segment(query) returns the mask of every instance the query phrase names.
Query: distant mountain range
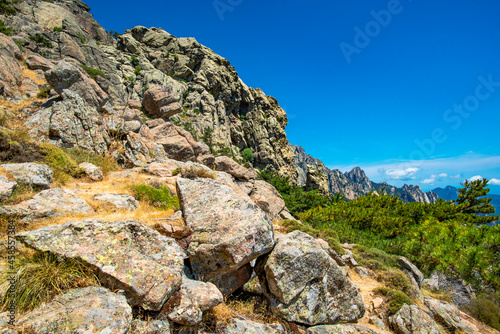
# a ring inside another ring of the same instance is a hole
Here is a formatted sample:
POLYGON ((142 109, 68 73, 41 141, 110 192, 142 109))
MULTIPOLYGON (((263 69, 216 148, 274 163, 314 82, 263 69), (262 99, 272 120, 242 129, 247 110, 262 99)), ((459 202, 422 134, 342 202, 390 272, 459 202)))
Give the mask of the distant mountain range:
POLYGON ((436 193, 432 192, 423 192, 419 186, 411 185, 404 185, 401 189, 384 182, 376 183, 371 181, 360 167, 357 167, 348 172, 342 173, 339 169, 332 170, 326 167, 322 161, 307 154, 301 146, 292 145, 295 155, 294 161, 299 173, 297 183, 309 190, 317 189, 324 192, 329 192, 335 194, 340 192, 349 200, 365 195, 371 191, 379 191, 384 188, 390 195, 397 195, 405 202, 420 202, 433 203, 438 197, 436 193))

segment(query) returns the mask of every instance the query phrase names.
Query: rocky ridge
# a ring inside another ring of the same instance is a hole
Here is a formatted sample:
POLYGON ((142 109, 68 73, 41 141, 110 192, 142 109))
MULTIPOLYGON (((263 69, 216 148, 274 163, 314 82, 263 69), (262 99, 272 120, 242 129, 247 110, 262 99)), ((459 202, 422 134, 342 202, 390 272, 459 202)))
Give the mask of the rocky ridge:
POLYGON ((437 194, 431 191, 426 193, 421 190, 419 186, 405 185, 401 188, 394 187, 386 183, 377 183, 370 181, 361 168, 357 167, 348 172, 343 173, 337 169, 333 170, 326 167, 322 161, 307 154, 301 146, 292 145, 295 155, 294 162, 298 170, 298 184, 307 188, 305 189, 318 189, 323 192, 340 193, 344 195, 346 199, 352 200, 373 191, 380 191, 384 188, 387 193, 391 195, 397 195, 405 202, 417 202, 432 203, 438 198, 437 194))

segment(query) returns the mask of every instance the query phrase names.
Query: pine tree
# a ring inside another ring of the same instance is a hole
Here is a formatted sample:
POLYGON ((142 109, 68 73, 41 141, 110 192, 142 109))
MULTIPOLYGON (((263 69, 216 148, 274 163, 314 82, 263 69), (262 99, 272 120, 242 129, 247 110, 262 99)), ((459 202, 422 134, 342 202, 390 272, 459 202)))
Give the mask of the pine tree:
POLYGON ((456 201, 460 212, 465 215, 467 223, 476 224, 487 224, 499 219, 500 216, 493 216, 488 214, 495 213, 495 209, 491 203, 491 198, 484 197, 489 193, 490 189, 486 188, 488 185, 488 179, 478 179, 480 180, 470 181, 467 180, 461 185, 465 188, 460 188, 458 197, 456 201))

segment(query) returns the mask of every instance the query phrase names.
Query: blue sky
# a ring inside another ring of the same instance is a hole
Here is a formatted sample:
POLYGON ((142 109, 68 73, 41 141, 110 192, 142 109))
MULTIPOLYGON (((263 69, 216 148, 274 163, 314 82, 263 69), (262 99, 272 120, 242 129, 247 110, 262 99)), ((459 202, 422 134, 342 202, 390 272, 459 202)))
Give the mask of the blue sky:
POLYGON ((102 0, 86 1, 95 17, 106 29, 121 32, 136 25, 161 27, 177 37, 193 37, 229 60, 247 85, 261 88, 267 94, 276 97, 289 116, 288 137, 292 143, 303 146, 308 153, 324 161, 327 166, 345 171, 355 166, 361 166, 373 181, 385 181, 398 186, 407 183, 420 185, 425 190, 447 185, 458 186, 464 179, 480 176, 493 180, 492 193, 500 194, 500 152, 498 127, 500 118, 500 2, 493 0, 443 0, 438 2, 427 0, 376 0, 363 2, 358 0, 314 1, 309 2, 290 0, 285 2, 254 0, 130 1, 102 0))

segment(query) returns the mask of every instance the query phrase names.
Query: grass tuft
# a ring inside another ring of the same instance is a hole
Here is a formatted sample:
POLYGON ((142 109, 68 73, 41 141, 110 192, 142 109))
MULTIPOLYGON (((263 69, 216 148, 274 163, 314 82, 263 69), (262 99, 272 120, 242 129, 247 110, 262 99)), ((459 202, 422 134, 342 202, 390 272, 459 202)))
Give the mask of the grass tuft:
POLYGON ((3 271, 0 277, 0 308, 6 311, 11 303, 15 303, 18 311, 25 312, 34 309, 42 303, 52 300, 54 296, 68 291, 71 289, 92 286, 100 286, 99 281, 93 270, 86 266, 82 262, 71 259, 60 259, 55 255, 48 253, 27 250, 18 254, 14 267, 16 286, 15 294, 9 294, 9 276, 7 271, 3 271))
POLYGON ((385 287, 381 287, 373 290, 374 292, 382 295, 389 298, 389 308, 390 314, 394 314, 399 311, 404 304, 413 305, 412 300, 403 292, 385 287))

